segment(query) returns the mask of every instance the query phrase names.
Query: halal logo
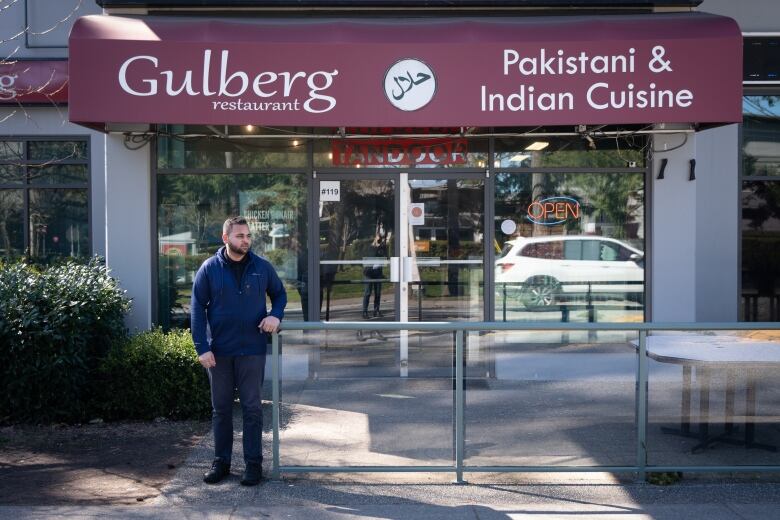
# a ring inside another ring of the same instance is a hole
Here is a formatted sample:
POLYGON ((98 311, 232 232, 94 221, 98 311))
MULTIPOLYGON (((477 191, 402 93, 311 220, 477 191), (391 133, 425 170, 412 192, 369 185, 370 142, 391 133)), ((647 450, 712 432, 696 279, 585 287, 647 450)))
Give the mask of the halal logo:
POLYGON ((427 105, 432 99, 436 91, 436 78, 430 67, 422 61, 410 58, 400 60, 389 68, 384 77, 384 91, 387 98, 393 106, 403 111, 415 111, 427 105))

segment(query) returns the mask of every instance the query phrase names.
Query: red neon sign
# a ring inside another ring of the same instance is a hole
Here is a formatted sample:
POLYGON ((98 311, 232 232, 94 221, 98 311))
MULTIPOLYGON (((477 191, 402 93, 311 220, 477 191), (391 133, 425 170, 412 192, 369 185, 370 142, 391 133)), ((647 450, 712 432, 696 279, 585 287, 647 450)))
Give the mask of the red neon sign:
POLYGON ((332 162, 334 166, 393 166, 416 165, 462 165, 467 163, 468 143, 466 139, 388 139, 352 140, 332 140, 332 162))

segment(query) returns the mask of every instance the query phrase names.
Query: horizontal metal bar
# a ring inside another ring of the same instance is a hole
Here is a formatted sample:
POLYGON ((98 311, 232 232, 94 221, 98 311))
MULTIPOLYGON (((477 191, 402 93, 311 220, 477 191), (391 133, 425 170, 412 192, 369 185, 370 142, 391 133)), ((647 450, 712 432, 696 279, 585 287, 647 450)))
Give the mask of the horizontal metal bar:
MULTIPOLYGON (((376 259, 368 257, 370 258, 351 260, 320 260, 319 265, 371 265, 376 264, 389 265, 389 259, 376 259)), ((442 260, 431 258, 425 258, 417 257, 415 260, 419 266, 426 266, 442 264, 473 264, 482 265, 484 260, 442 260)), ((586 284, 580 283, 581 286, 586 284)))
POLYGON ((280 466, 278 470, 282 473, 352 473, 356 472, 375 473, 409 473, 432 472, 456 472, 455 466, 336 466, 332 467, 324 466, 280 466))
POLYGON ((646 466, 646 472, 780 472, 780 466, 772 466, 766 465, 762 466, 750 465, 742 466, 646 466))
POLYGON ((320 260, 319 263, 321 265, 374 265, 376 264, 389 265, 389 259, 380 260, 368 259, 362 260, 320 260))
POLYGON ((414 331, 433 330, 502 331, 637 331, 641 330, 652 331, 711 331, 780 330, 780 322, 703 323, 585 323, 515 322, 409 322, 405 323, 395 322, 301 322, 291 321, 282 323, 284 330, 403 330, 414 331))
MULTIPOLYGON (((336 467, 318 466, 280 466, 278 470, 282 473, 429 473, 455 472, 457 468, 448 466, 340 466, 336 467)), ((637 472, 641 469, 636 466, 463 466, 464 473, 539 473, 543 472, 554 473, 588 473, 601 472, 608 473, 637 472)), ((656 472, 780 472, 780 466, 763 466, 645 466, 644 470, 651 473, 656 472)))
POLYGON ((228 135, 195 133, 185 134, 177 134, 151 131, 145 132, 121 132, 125 135, 158 135, 164 137, 173 137, 185 139, 219 138, 264 140, 283 139, 332 140, 336 139, 361 140, 406 138, 413 139, 482 139, 492 137, 578 137, 584 134, 599 137, 614 137, 636 135, 695 133, 694 128, 683 128, 679 129, 631 130, 570 132, 489 132, 477 134, 443 133, 420 134, 416 133, 376 134, 355 134, 347 133, 343 135, 335 134, 311 134, 301 133, 279 134, 232 134, 228 135))
POLYGON ((464 466, 464 472, 484 472, 507 473, 559 472, 575 472, 579 473, 590 472, 638 472, 640 468, 633 466, 464 466))

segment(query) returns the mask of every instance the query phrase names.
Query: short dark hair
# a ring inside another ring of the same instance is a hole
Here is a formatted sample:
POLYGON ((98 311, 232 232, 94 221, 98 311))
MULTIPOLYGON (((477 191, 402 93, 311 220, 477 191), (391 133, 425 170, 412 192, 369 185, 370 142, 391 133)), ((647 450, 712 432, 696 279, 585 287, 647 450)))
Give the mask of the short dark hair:
POLYGON ((229 218, 224 222, 223 227, 223 234, 229 235, 232 230, 233 226, 238 225, 244 225, 249 226, 246 218, 242 216, 237 216, 229 218))

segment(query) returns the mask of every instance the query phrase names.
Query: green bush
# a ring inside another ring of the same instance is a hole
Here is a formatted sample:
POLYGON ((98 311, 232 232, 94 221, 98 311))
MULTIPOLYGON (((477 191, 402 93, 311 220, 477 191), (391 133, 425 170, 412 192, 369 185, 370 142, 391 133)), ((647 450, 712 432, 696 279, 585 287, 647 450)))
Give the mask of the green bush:
POLYGON ((129 302, 115 280, 110 277, 102 260, 95 258, 87 263, 71 261, 48 267, 33 266, 26 262, 0 263, 0 342, 4 349, 4 361, 0 366, 0 390, 4 397, 0 402, 0 418, 22 421, 42 422, 55 421, 77 421, 88 417, 87 398, 91 394, 92 375, 111 344, 125 336, 124 316, 129 309, 129 302))
POLYGON ((94 405, 95 412, 103 419, 152 419, 158 417, 166 417, 176 419, 196 419, 206 417, 211 410, 209 384, 206 372, 199 363, 189 331, 173 331, 166 333, 159 329, 143 332, 115 345, 104 359, 98 371, 100 382, 94 405))

